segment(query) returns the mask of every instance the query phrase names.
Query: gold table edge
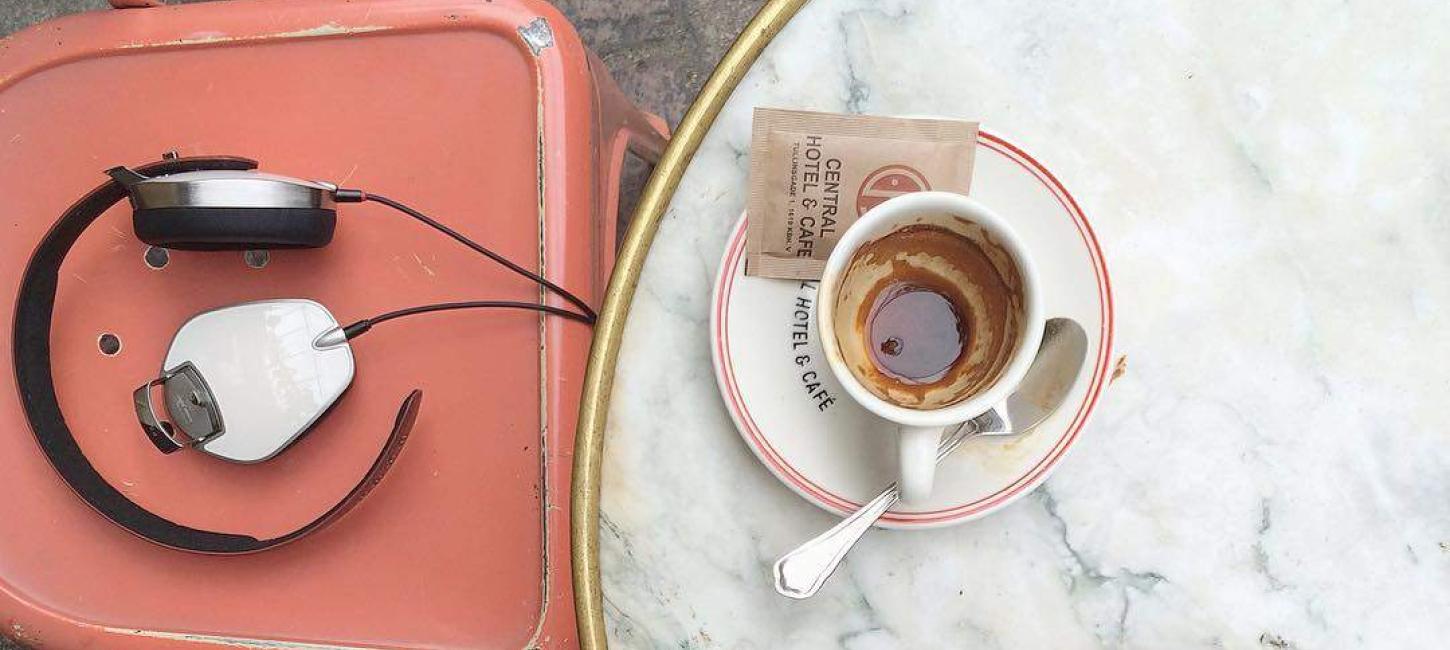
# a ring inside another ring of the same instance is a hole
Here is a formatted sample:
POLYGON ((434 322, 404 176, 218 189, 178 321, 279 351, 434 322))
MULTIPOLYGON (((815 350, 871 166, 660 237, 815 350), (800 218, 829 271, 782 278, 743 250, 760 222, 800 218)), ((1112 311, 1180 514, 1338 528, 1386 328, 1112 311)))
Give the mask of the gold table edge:
POLYGON ((757 57, 808 0, 769 0, 754 16, 721 59, 684 116, 643 191, 618 254, 595 329, 583 387, 576 432, 571 495, 571 536, 572 574, 579 643, 584 650, 602 650, 608 647, 598 553, 601 467, 606 419, 622 334, 645 259, 662 218, 687 167, 722 108, 757 57))

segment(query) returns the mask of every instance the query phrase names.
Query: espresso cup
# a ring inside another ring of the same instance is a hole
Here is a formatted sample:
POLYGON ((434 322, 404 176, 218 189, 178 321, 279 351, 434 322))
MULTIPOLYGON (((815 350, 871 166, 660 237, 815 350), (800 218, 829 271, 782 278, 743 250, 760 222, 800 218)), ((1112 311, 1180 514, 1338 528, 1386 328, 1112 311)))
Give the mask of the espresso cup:
POLYGON ((899 425, 898 486, 904 501, 920 503, 931 495, 938 449, 943 431, 979 416, 1006 399, 1025 376, 1040 344, 1044 319, 1037 271, 1021 240, 1005 220, 978 202, 958 194, 928 191, 897 196, 868 211, 843 234, 827 260, 817 295, 817 322, 827 363, 850 397, 878 416, 899 425))

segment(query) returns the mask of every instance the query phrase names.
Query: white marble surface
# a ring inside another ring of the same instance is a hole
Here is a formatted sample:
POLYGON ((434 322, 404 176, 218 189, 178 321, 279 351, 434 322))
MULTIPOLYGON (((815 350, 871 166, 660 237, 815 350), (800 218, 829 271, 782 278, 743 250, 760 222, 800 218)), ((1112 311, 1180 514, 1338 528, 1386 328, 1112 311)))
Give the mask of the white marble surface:
POLYGON ((1450 125, 1450 6, 1442 2, 885 2, 814 0, 758 62, 707 139, 676 197, 650 256, 625 338, 606 447, 602 549, 605 594, 613 644, 629 648, 1429 648, 1450 646, 1450 125), (744 204, 750 107, 758 105, 894 114, 948 114, 974 118, 1022 143, 1056 172, 1092 218, 1107 255, 1118 304, 1118 350, 1129 362, 1073 453, 1041 490, 991 517, 950 530, 870 533, 816 599, 792 603, 772 593, 767 571, 776 556, 833 521, 777 482, 748 452, 723 409, 710 368, 707 335, 708 293, 725 235, 744 204))

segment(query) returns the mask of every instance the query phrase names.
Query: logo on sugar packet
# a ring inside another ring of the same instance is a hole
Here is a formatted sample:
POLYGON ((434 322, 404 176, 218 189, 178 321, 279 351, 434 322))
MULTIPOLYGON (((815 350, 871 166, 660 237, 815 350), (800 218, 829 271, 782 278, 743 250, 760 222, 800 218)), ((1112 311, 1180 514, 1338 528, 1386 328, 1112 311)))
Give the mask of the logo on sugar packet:
POLYGON ((931 188, 923 173, 916 169, 904 164, 892 164, 880 168, 868 174, 858 190, 856 204, 858 218, 869 210, 891 198, 909 193, 930 190, 931 188))

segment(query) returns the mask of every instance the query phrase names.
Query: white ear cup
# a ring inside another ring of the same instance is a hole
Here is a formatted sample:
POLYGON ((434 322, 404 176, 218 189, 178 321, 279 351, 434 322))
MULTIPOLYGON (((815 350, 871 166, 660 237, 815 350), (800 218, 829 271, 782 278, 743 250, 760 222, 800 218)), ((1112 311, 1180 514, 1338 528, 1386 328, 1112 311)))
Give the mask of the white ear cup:
MULTIPOLYGON (((176 333, 162 369, 165 373, 189 363, 199 372, 221 417, 221 432, 196 447, 204 452, 229 461, 248 463, 264 461, 281 452, 311 426, 336 402, 353 380, 355 368, 350 346, 345 342, 324 347, 313 345, 320 336, 341 326, 325 307, 311 300, 287 299, 244 303, 205 312, 190 319, 176 333)), ((168 411, 177 399, 184 403, 188 396, 167 394, 168 411)))

